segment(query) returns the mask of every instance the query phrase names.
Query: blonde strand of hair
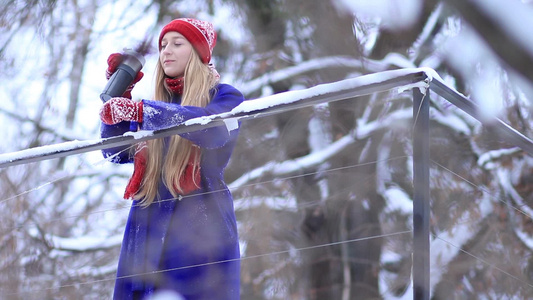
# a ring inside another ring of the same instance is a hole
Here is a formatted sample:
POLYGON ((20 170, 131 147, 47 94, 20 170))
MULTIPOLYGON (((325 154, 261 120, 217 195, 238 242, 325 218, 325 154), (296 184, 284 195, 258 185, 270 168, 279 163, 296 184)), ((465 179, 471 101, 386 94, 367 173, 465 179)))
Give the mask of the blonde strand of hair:
MULTIPOLYGON (((141 187, 139 191, 134 198, 141 199, 141 206, 149 206, 158 196, 158 188, 161 178, 173 197, 177 197, 183 190, 180 184, 180 179, 186 168, 192 152, 193 143, 177 135, 171 137, 168 146, 168 152, 163 164, 163 149, 164 145, 162 140, 152 140, 148 142, 148 154, 146 170, 141 187)), ((188 105, 192 106, 205 107, 210 100, 210 91, 216 84, 215 79, 208 66, 202 63, 197 53, 193 50, 185 69, 184 80, 184 91, 182 97, 181 105, 188 105)), ((166 87, 164 83, 165 75, 159 63, 158 62, 155 72, 155 91, 154 95, 156 99, 166 102, 172 102, 172 94, 166 87)), ((200 183, 194 182, 198 187, 200 183)), ((196 163, 193 171, 196 171, 196 163)), ((199 160, 200 156, 194 158, 199 160)))

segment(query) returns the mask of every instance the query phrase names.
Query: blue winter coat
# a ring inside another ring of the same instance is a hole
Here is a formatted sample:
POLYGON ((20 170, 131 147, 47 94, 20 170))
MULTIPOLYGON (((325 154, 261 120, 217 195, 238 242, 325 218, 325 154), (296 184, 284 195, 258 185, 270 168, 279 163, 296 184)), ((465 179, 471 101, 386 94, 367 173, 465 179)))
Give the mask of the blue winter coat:
MULTIPOLYGON (((240 271, 238 235, 232 197, 224 181, 224 170, 229 160, 237 139, 238 128, 229 132, 225 126, 211 128, 180 135, 201 147, 201 188, 181 200, 154 202, 146 208, 141 208, 138 201, 133 202, 126 226, 119 259, 114 295, 114 299, 142 299, 158 290, 173 290, 188 300, 205 299, 239 299, 240 271)), ((220 83, 212 92, 214 96, 209 104, 204 108, 180 105, 181 98, 175 98, 173 103, 144 100, 142 130, 154 130, 168 127, 192 118, 230 111, 244 100, 242 94, 232 86, 220 83)), ((121 135, 130 129, 130 122, 122 122, 115 125, 102 125, 101 136, 106 137, 121 135)), ((111 161, 118 163, 132 162, 132 154, 120 147, 102 151, 105 157, 116 155, 111 161)), ((174 198, 162 182, 159 186, 159 197, 164 200, 174 198)))

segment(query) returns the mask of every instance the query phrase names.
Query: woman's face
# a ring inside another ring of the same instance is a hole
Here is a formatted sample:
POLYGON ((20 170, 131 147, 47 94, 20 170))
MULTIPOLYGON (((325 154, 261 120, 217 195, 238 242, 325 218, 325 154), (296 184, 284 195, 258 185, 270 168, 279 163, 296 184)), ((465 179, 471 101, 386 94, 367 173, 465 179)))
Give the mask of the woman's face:
POLYGON ((161 40, 160 62, 165 74, 170 77, 178 77, 184 75, 185 67, 193 49, 189 41, 181 34, 177 32, 172 31, 166 33, 161 40))

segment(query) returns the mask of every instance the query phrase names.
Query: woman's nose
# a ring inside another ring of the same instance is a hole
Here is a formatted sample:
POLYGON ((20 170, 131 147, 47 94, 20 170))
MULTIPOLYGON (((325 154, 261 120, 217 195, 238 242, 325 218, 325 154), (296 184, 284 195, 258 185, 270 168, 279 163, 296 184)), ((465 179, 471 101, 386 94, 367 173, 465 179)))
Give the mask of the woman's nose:
POLYGON ((166 45, 161 48, 161 53, 168 54, 170 53, 168 45, 166 45))

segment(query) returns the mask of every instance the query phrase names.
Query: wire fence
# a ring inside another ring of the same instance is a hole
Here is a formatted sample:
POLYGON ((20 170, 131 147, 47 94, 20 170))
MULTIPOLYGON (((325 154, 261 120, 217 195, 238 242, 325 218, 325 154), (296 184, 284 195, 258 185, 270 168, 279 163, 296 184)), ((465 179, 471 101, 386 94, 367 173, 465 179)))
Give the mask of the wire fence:
MULTIPOLYGON (((0 155, 0 168, 7 167, 114 147, 123 146, 131 147, 138 142, 163 137, 214 126, 227 126, 229 122, 242 121, 311 106, 318 104, 353 98, 364 95, 382 92, 395 88, 407 87, 424 90, 420 105, 426 100, 430 90, 436 93, 478 120, 497 130, 499 137, 519 147, 529 154, 533 156, 533 144, 531 140, 498 119, 488 120, 480 118, 476 105, 443 83, 433 71, 425 69, 405 69, 398 71, 391 71, 362 76, 356 79, 330 84, 315 88, 316 93, 307 91, 284 95, 278 94, 266 99, 258 99, 259 103, 251 108, 213 116, 144 135, 131 135, 104 139, 62 148, 56 147, 23 153, 19 155, 9 154, 0 155), (291 100, 271 104, 282 97, 291 100)), ((370 239, 378 239, 410 234, 416 235, 416 231, 421 229, 414 224, 413 230, 402 231, 348 240, 344 240, 305 247, 242 257, 236 260, 242 261, 283 254, 293 251, 301 252, 319 248, 366 241, 370 239)), ((462 252, 499 271, 528 287, 533 287, 531 283, 523 280, 517 276, 510 273, 436 235, 432 235, 434 239, 439 239, 462 252)), ((433 164, 495 199, 507 205, 507 201, 499 196, 490 195, 490 191, 470 181, 435 161, 431 160, 433 164)), ((72 174, 67 174, 41 185, 5 199, 0 200, 0 204, 3 204, 72 176, 72 174)), ((57 222, 69 218, 76 218, 129 208, 131 204, 92 212, 88 214, 81 214, 47 220, 47 223, 57 222)), ((113 277, 104 279, 50 287, 51 290, 80 285, 86 285, 117 280, 113 277)), ((424 291, 420 294, 414 293, 414 299, 428 299, 429 287, 427 282, 416 283, 416 276, 412 281, 424 291)), ((381 161, 366 162, 368 163, 326 169, 319 172, 324 173, 359 167, 368 164, 373 164, 381 161)), ((282 177, 274 180, 288 180, 317 174, 317 172, 309 172, 304 174, 282 177)), ((270 181, 257 181, 233 188, 237 190, 264 184, 270 181)), ((415 126, 422 117, 420 108, 414 107, 413 116, 415 126)), ((206 264, 186 266, 181 268, 193 268, 213 264, 227 263, 234 260, 223 260, 206 264)), ((520 207, 512 206, 512 209, 522 214, 529 219, 533 217, 520 207)), ((8 231, 14 231, 33 223, 1 229, 8 231)), ((306 203, 304 207, 298 205, 297 209, 307 208, 321 203, 306 203)), ((37 289, 8 295, 17 295, 42 291, 37 289)), ((186 200, 187 196, 177 198, 158 200, 162 201, 186 200)), ((385 159, 386 161, 409 158, 407 156, 400 156, 385 159)), ((429 258, 429 243, 427 256, 422 258, 424 264, 429 258)), ((158 270, 158 273, 173 271, 177 269, 158 270)), ((141 276, 149 274, 136 274, 130 276, 141 276)), ((100 164, 103 160, 94 164, 100 164)))

